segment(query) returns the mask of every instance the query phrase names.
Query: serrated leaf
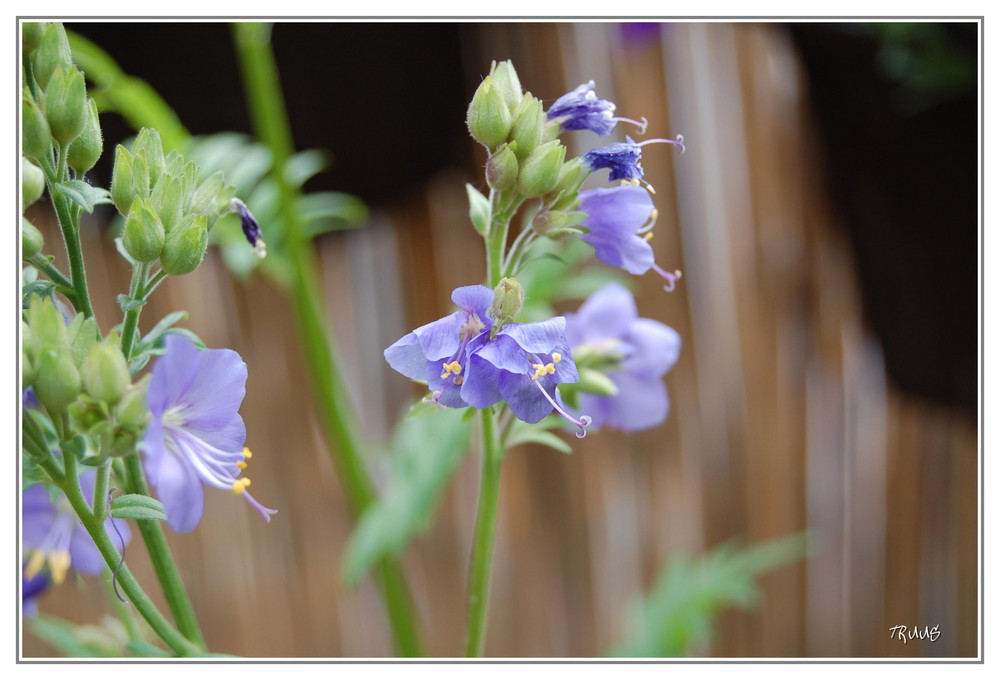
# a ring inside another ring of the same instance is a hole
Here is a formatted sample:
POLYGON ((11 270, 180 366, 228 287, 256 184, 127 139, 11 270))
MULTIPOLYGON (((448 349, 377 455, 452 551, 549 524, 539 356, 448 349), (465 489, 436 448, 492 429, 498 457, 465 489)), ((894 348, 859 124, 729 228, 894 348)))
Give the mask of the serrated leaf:
POLYGON ((150 497, 139 494, 127 494, 113 499, 111 503, 111 516, 117 518, 128 519, 166 521, 167 517, 163 504, 159 501, 150 497))
POLYGON ((109 192, 105 189, 93 186, 82 180, 76 179, 54 185, 56 191, 71 200, 88 213, 92 213, 96 205, 112 203, 109 192))
POLYGON ((27 309, 30 305, 30 299, 32 295, 38 295, 43 298, 46 297, 52 298, 56 285, 50 281, 42 279, 37 279, 22 287, 22 308, 27 309))
POLYGON ((391 468, 387 485, 381 498, 365 511, 348 543, 342 565, 342 577, 352 584, 383 558, 400 553, 417 531, 426 526, 441 492, 454 473, 468 445, 470 428, 461 409, 448 409, 421 417, 402 420, 397 427, 390 452, 391 468))
POLYGON ((136 299, 132 298, 126 294, 119 294, 116 299, 124 314, 133 309, 139 308, 145 304, 146 300, 136 299))
POLYGON ((477 232, 483 235, 487 234, 489 225, 490 203, 487 198, 470 184, 466 183, 466 188, 470 206, 469 213, 470 219, 477 232))

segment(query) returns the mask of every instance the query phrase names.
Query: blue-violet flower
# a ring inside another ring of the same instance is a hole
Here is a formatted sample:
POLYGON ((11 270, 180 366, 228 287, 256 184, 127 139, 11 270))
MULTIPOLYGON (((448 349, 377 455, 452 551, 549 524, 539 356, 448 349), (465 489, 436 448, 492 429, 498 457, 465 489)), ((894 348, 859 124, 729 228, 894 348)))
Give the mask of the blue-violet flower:
POLYGON ((607 100, 598 99, 594 90, 596 84, 591 80, 557 99, 547 111, 548 120, 558 121, 562 131, 568 131, 588 129, 602 136, 610 134, 618 121, 627 121, 640 127, 640 134, 644 133, 647 123, 645 117, 641 122, 614 116, 615 104, 607 100))
POLYGON ((236 352, 226 349, 208 349, 199 351, 191 339, 178 335, 167 335, 166 350, 153 367, 147 398, 152 418, 141 444, 145 472, 167 512, 167 522, 175 531, 184 532, 194 529, 202 517, 204 502, 203 483, 241 495, 268 521, 276 511, 262 506, 246 490, 251 480, 239 477, 251 453, 245 446, 246 428, 238 411, 245 394, 247 366, 236 352))
POLYGON ((644 274, 652 269, 667 281, 666 290, 673 290, 676 281, 681 275, 680 271, 668 272, 655 264, 653 251, 649 241, 652 237, 657 213, 648 190, 642 187, 627 184, 619 186, 581 191, 579 211, 588 215, 580 224, 590 231, 579 237, 594 247, 597 258, 608 265, 619 267, 634 275, 644 274))
POLYGON ((261 229, 258 222, 244 202, 236 197, 230 200, 229 209, 230 213, 238 213, 241 219, 241 227, 245 237, 248 242, 253 248, 256 255, 261 258, 266 257, 266 245, 263 239, 261 229))
MULTIPOLYGON (((79 520, 68 499, 61 493, 54 501, 48 488, 40 484, 29 487, 22 494, 22 536, 27 562, 24 568, 24 576, 33 583, 46 564, 52 583, 59 584, 63 582, 70 567, 79 572, 89 574, 100 574, 106 566, 104 559, 90 536, 79 520)), ((120 535, 124 545, 130 540, 130 532, 126 523, 109 517, 105 522, 105 528, 111 536, 120 535)), ((80 474, 79 479, 81 490, 89 504, 93 505, 93 494, 96 471, 92 469, 80 474)))
POLYGON ((510 323, 495 326, 490 311, 495 293, 485 286, 475 285, 454 289, 451 299, 460 310, 408 333, 384 351, 384 356, 393 369, 414 380, 426 381, 432 392, 431 401, 446 407, 464 407, 485 408, 504 400, 517 418, 529 423, 539 422, 554 409, 579 428, 578 436, 584 436, 590 417, 573 418, 560 404, 555 389, 557 384, 579 381, 579 376, 564 334, 565 318, 557 317, 534 323, 510 323))
POLYGON ((662 378, 676 363, 681 347, 680 335, 668 326, 657 321, 638 317, 636 305, 631 293, 620 284, 611 283, 596 292, 573 314, 567 314, 566 336, 582 365, 592 364, 600 368, 615 385, 618 394, 611 396, 579 393, 580 407, 592 416, 594 427, 606 426, 626 431, 635 431, 653 427, 665 421, 669 410, 669 398, 662 378))
POLYGON ((22 587, 21 591, 22 615, 31 617, 37 614, 37 600, 45 590, 49 587, 50 583, 48 576, 44 573, 38 573, 30 577, 27 574, 27 565, 23 565, 22 570, 22 587))
POLYGON ((591 172, 606 168, 610 171, 608 177, 609 181, 622 180, 637 183, 642 179, 644 171, 640 163, 643 145, 654 143, 666 143, 680 147, 682 154, 685 149, 683 136, 679 135, 677 140, 653 139, 637 143, 630 137, 626 136, 626 142, 620 142, 586 152, 581 158, 591 172))

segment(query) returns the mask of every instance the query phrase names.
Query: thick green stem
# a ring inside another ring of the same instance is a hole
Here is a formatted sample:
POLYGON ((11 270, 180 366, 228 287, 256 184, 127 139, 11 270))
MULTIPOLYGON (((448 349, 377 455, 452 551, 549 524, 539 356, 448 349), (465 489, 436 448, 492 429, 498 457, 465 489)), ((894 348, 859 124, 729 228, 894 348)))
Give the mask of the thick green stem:
POLYGON ((105 519, 107 512, 107 499, 111 470, 111 459, 104 459, 96 471, 94 493, 92 506, 94 515, 96 520, 101 521, 105 519))
MULTIPOLYGON (((130 358, 136 330, 141 312, 141 306, 130 309, 125 314, 122 330, 121 343, 122 351, 126 358, 130 358)), ((144 293, 142 289, 148 268, 147 264, 140 263, 133 269, 129 295, 131 299, 140 299, 144 293)))
POLYGON ((498 437, 496 415, 489 408, 481 411, 482 421, 482 464, 480 493, 470 566, 468 590, 468 614, 465 653, 466 657, 480 657, 483 653, 489 598, 490 576, 496 524, 498 513, 501 471, 503 452, 498 437))
MULTIPOLYGON (((126 565, 121 562, 121 557, 104 527, 104 523, 95 518, 80 488, 76 470, 76 462, 72 456, 66 456, 64 464, 66 471, 65 477, 60 486, 80 520, 97 547, 110 570, 118 570, 116 579, 129 600, 156 633, 173 651, 182 656, 199 656, 202 652, 180 633, 159 611, 137 582, 126 565)), ((42 467, 54 478, 58 470, 51 469, 50 461, 42 461, 42 467)))
POLYGON ((78 312, 82 312, 87 317, 93 317, 79 232, 79 212, 75 205, 55 188, 66 179, 66 146, 60 149, 58 167, 54 170, 47 164, 43 164, 49 191, 62 234, 70 266, 70 277, 75 299, 71 301, 78 312))
MULTIPOLYGON (((334 338, 326 323, 320 294, 321 284, 313 246, 303 231, 295 205, 297 192, 286 180, 283 170, 294 149, 269 37, 271 27, 261 24, 235 24, 234 36, 255 131, 260 139, 272 152, 285 232, 285 253, 293 273, 290 295, 295 311, 295 318, 313 383, 314 404, 326 438, 330 456, 352 511, 358 516, 375 501, 376 494, 364 462, 363 446, 355 425, 356 421, 336 356, 334 338)), ((384 559, 378 564, 377 573, 397 651, 404 656, 420 656, 420 643, 411 596, 398 560, 384 559)))

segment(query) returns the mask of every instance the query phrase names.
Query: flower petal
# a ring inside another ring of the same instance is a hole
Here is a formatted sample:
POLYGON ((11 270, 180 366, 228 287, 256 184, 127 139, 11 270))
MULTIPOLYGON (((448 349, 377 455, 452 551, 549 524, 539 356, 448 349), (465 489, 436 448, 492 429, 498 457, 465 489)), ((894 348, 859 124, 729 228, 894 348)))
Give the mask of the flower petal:
POLYGON ((484 323, 488 318, 488 311, 492 304, 494 299, 494 295, 493 291, 485 286, 479 285, 471 285, 457 288, 453 290, 451 298, 455 305, 464 311, 477 314, 484 323))
POLYGON ((25 490, 22 495, 22 539, 25 548, 34 548, 40 546, 50 531, 56 519, 56 508, 52 502, 47 487, 41 484, 37 484, 25 490))
MULTIPOLYGON (((515 339, 501 331, 495 338, 482 344, 480 348, 475 351, 475 355, 487 361, 498 369, 505 370, 514 373, 526 373, 532 370, 531 366, 532 360, 524 349, 519 345, 515 339)), ((515 324, 509 324, 505 329, 515 324)))
POLYGON ((677 361, 681 347, 681 338, 675 330, 660 322, 650 319, 640 318, 632 322, 624 336, 624 340, 634 347, 634 351, 622 364, 622 369, 630 374, 660 377, 670 370, 677 361))
POLYGON ((610 401, 607 421, 606 425, 625 431, 638 431, 659 425, 665 421, 669 411, 669 400, 666 388, 659 377, 637 376, 623 371, 610 376, 619 390, 619 394, 610 401))
POLYGON ((527 323, 514 323, 508 324, 499 331, 498 336, 504 335, 514 339, 523 350, 533 353, 550 353, 560 341, 564 339, 566 320, 561 316, 551 318, 541 322, 527 323))
POLYGON ((413 380, 427 380, 427 372, 426 368, 427 358, 424 354, 418 338, 415 333, 411 332, 399 339, 384 351, 384 356, 388 364, 396 371, 413 380))
MULTIPOLYGON (((463 375, 464 379, 461 388, 461 397, 465 403, 476 408, 486 408, 498 402, 501 398, 498 382, 501 372, 494 364, 479 355, 473 355, 470 359, 467 369, 463 375)), ((496 343, 486 343, 491 345, 496 343)))
POLYGON ((459 349, 459 331, 463 322, 468 318, 464 312, 455 312, 447 316, 416 329, 412 332, 418 339, 422 351, 427 360, 436 361, 451 357, 459 349))
POLYGON ((203 513, 204 499, 204 492, 201 480, 191 465, 179 455, 168 454, 163 457, 155 475, 156 495, 164 505, 167 515, 167 523, 178 533, 188 532, 196 527, 203 513))
POLYGON ((169 405, 176 404, 187 390, 196 377, 198 368, 198 349, 189 338, 175 334, 169 334, 165 341, 166 351, 154 364, 147 396, 148 405, 155 419, 163 413, 169 405))
POLYGON ((186 425, 185 430, 214 448, 232 452, 241 452, 246 442, 246 427, 242 417, 236 412, 229 422, 215 429, 206 430, 186 425))
POLYGON ((637 316, 637 307, 631 292, 619 283, 613 282, 604 286, 587 299, 571 319, 567 314, 567 336, 571 344, 576 345, 584 341, 596 343, 611 338, 621 338, 637 316))
MULTIPOLYGON (((500 376, 499 385, 500 393, 517 418, 527 423, 535 423, 541 420, 553 410, 552 406, 539 391, 538 384, 528 376, 502 372, 500 376)), ((538 381, 546 388, 546 383, 552 384, 550 380, 543 378, 538 381)), ((554 389, 550 387, 548 392, 553 395, 554 389)))
POLYGON ((199 352, 196 376, 179 400, 173 402, 184 409, 184 425, 204 430, 214 430, 227 426, 238 411, 246 393, 247 366, 238 353, 228 349, 207 349, 199 352))

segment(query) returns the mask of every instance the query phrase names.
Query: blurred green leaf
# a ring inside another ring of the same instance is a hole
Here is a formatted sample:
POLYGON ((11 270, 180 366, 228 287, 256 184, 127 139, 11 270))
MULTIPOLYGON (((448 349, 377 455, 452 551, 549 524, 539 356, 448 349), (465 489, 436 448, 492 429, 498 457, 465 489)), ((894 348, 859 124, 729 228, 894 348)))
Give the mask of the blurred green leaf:
POLYGON ((111 517, 126 519, 164 521, 168 518, 163 505, 160 501, 140 494, 127 494, 113 499, 111 503, 111 517))
POLYGON ((533 443, 549 447, 566 454, 572 453, 572 446, 550 430, 556 428, 562 428, 566 423, 560 419, 547 418, 537 423, 529 424, 517 419, 513 422, 505 441, 506 448, 512 448, 520 444, 533 443))
POLYGON ((677 554, 662 568, 651 591, 633 607, 629 637, 610 650, 609 656, 642 658, 655 657, 679 657, 690 653, 693 647, 710 641, 714 616, 725 607, 752 608, 760 597, 756 579, 770 570, 805 557, 814 545, 809 533, 786 536, 738 550, 733 541, 722 545, 700 558, 693 558, 685 554, 677 554))
POLYGON ((94 186, 83 180, 76 179, 55 185, 55 190, 75 203, 88 213, 92 213, 96 205, 112 203, 109 192, 105 189, 94 186))
POLYGON ((454 473, 469 443, 470 424, 463 418, 464 412, 472 409, 446 409, 420 417, 403 419, 397 427, 390 450, 391 468, 387 485, 380 499, 365 511, 348 543, 342 565, 342 577, 349 583, 354 583, 382 558, 400 553, 414 534, 427 526, 439 495, 454 473))

